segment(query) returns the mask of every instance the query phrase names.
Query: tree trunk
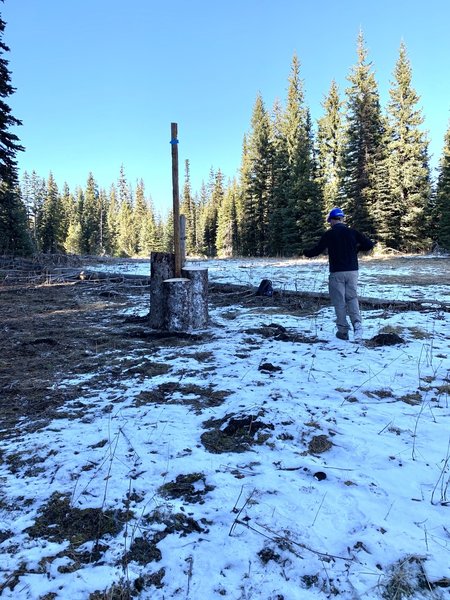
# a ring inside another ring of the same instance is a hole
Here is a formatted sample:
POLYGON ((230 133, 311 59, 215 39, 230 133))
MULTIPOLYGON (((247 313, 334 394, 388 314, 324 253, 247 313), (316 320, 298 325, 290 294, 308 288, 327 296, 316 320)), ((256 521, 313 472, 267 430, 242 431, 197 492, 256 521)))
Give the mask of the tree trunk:
POLYGON ((177 332, 188 331, 191 327, 192 285, 190 280, 186 278, 172 278, 166 279, 163 283, 163 311, 164 315, 163 324, 163 328, 170 332, 177 332))
POLYGON ((182 268, 182 276, 190 280, 192 285, 191 327, 194 329, 201 329, 206 327, 208 322, 208 269, 197 267, 182 268))
POLYGON ((150 327, 161 330, 164 326, 164 310, 163 283, 165 280, 173 278, 175 274, 175 255, 171 253, 155 252, 151 252, 151 270, 150 293, 150 327))

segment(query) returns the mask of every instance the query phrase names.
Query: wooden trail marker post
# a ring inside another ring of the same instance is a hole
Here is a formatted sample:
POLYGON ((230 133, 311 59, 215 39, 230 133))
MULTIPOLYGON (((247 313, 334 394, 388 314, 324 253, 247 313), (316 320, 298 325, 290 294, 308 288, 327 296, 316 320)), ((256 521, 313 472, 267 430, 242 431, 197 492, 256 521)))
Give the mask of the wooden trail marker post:
POLYGON ((172 332, 183 332, 193 329, 206 328, 208 320, 208 270, 203 268, 184 268, 185 258, 185 216, 180 214, 179 202, 178 145, 178 128, 176 123, 171 123, 172 169, 174 254, 151 252, 150 312, 149 322, 151 327, 172 332))
POLYGON ((178 141, 177 137, 178 133, 178 128, 177 123, 171 123, 171 144, 172 148, 171 152, 172 156, 172 178, 173 200, 173 218, 174 240, 175 264, 175 277, 181 277, 181 254, 180 231, 179 189, 179 180, 178 157, 178 141))

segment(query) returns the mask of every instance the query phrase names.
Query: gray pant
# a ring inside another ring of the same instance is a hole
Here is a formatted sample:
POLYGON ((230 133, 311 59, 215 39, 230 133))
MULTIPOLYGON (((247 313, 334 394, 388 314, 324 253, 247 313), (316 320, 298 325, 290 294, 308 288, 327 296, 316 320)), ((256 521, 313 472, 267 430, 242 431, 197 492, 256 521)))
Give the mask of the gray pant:
POLYGON ((350 328, 347 319, 348 316, 354 328, 361 323, 361 318, 357 293, 358 270, 354 271, 346 271, 329 273, 329 287, 330 299, 336 314, 336 323, 338 331, 346 334, 350 328))

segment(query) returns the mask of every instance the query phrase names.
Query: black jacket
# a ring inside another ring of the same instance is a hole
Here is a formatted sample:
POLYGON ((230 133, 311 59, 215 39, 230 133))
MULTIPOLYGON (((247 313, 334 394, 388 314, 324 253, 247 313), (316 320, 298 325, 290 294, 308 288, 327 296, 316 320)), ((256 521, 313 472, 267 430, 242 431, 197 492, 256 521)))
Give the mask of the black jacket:
POLYGON ((358 270, 358 263, 357 254, 359 250, 368 251, 372 249, 374 244, 371 240, 356 230, 349 227, 343 223, 336 223, 322 235, 317 245, 304 251, 304 255, 309 258, 320 255, 328 248, 329 264, 329 272, 352 271, 358 270))

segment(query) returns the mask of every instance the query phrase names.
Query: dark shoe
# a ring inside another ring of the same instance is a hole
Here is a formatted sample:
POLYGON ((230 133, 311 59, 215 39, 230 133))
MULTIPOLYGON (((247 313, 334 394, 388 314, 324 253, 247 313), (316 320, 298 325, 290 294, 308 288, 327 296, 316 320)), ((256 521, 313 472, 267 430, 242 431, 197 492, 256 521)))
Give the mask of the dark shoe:
POLYGON ((338 331, 336 332, 336 336, 338 339, 345 340, 349 340, 349 336, 347 332, 343 332, 338 331))

